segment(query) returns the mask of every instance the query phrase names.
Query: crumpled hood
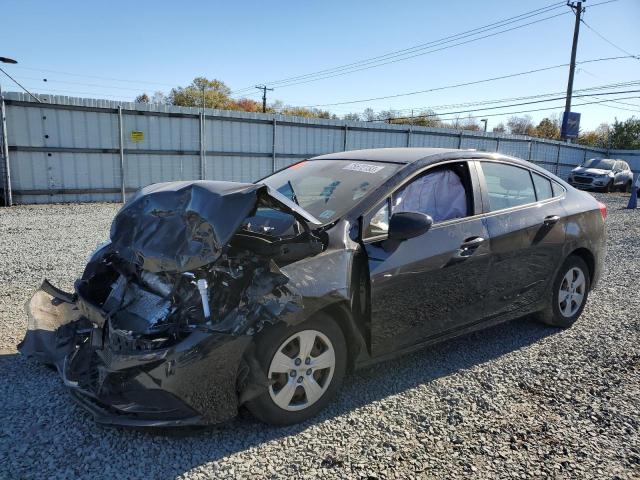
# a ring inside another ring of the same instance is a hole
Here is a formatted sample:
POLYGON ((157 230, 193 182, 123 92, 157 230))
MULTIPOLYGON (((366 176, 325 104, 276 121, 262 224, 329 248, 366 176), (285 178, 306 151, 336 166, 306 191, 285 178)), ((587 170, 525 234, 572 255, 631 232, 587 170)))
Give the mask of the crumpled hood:
POLYGON ((153 184, 139 190, 120 210, 112 223, 110 235, 113 249, 122 258, 152 272, 166 271, 171 272, 182 272, 201 267, 214 261, 220 256, 222 249, 256 207, 260 195, 268 191, 267 185, 216 181, 181 181, 153 184))

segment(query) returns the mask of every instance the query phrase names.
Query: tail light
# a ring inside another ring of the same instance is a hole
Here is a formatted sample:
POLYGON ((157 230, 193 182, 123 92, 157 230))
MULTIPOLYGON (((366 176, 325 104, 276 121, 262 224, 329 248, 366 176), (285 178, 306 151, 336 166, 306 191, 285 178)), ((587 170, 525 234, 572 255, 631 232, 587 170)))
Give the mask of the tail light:
POLYGON ((601 212, 602 217, 603 221, 606 219, 607 215, 607 208, 606 204, 602 203, 603 202, 598 202, 600 212, 601 212))

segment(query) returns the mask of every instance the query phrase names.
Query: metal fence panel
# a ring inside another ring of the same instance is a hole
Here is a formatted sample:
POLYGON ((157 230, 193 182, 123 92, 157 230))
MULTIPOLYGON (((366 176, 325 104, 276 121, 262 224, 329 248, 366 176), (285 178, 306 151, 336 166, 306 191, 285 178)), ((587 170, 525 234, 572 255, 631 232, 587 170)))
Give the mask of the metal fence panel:
MULTIPOLYGON (((125 187, 128 189, 132 188, 137 189, 152 183, 181 180, 199 179, 199 156, 193 155, 162 155, 140 154, 127 154, 125 164, 125 187)), ((120 181, 118 176, 118 187, 120 181)))
MULTIPOLYGON (((124 113, 123 118, 123 130, 124 148, 131 150, 162 150, 199 151, 200 146, 199 120, 192 118, 176 118, 155 116, 132 115, 124 113), (135 132, 143 132, 143 139, 138 139, 131 134, 135 132)), ((114 146, 119 146, 117 141, 114 146)))
POLYGON ((349 130, 348 146, 350 150, 359 149, 378 148, 397 147, 406 146, 407 133, 402 131, 394 132, 375 130, 368 131, 356 130, 349 130))
POLYGON ((269 174, 272 170, 272 159, 263 157, 222 156, 206 157, 206 178, 210 180, 220 180, 240 182, 252 182, 269 174))
POLYGON ((459 138, 460 137, 452 135, 438 135, 434 133, 425 134, 418 131, 412 133, 412 146, 417 147, 453 148, 458 148, 459 138))
POLYGON ((497 148, 498 144, 497 139, 478 137, 462 137, 460 144, 460 148, 465 149, 475 149, 479 151, 495 152, 497 148))
MULTIPOLYGON (((205 150, 204 175, 208 179, 250 182, 307 157, 337 151, 369 148, 406 147, 472 148, 483 151, 495 151, 532 161, 565 178, 571 169, 588 158, 605 156, 626 160, 636 172, 640 172, 640 151, 605 150, 522 136, 428 128, 416 126, 290 117, 278 115, 206 109, 203 140, 201 137, 201 112, 195 108, 126 103, 102 100, 44 96, 45 104, 35 103, 25 94, 9 93, 6 97, 9 153, 12 176, 11 185, 18 203, 37 203, 83 201, 118 201, 122 199, 122 178, 127 193, 151 183, 175 180, 200 179, 202 174, 202 146, 205 150), (119 108, 122 112, 122 130, 119 121, 119 108)), ((0 181, 4 181, 6 173, 0 164, 0 181)))
POLYGON ((239 152, 271 152, 272 144, 273 129, 272 124, 262 123, 256 123, 240 122, 231 120, 213 120, 207 119, 205 126, 206 149, 212 151, 239 152))

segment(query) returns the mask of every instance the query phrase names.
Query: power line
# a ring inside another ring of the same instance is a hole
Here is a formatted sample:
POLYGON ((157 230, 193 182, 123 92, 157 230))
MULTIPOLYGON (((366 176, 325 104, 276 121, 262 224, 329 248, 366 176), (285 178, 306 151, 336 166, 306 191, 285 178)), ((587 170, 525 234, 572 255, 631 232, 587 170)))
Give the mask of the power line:
MULTIPOLYGON (((564 4, 565 3, 553 4, 500 21, 427 43, 363 60, 311 73, 264 83, 267 85, 283 87, 307 83, 348 74, 410 59, 415 57, 469 43, 521 28, 570 13, 565 12, 540 19, 487 35, 429 51, 407 56, 407 54, 436 45, 451 42, 498 28, 528 18, 550 12, 564 4), (381 60, 387 60, 395 57, 403 57, 394 60, 377 63, 381 60), (372 64, 377 64, 356 68, 362 65, 372 64)), ((619 0, 607 0, 589 6, 593 7, 614 2, 619 0)), ((248 86, 231 92, 238 93, 253 88, 248 86)))
MULTIPOLYGON (((489 100, 460 103, 455 104, 433 105, 418 107, 415 106, 401 109, 391 109, 395 112, 434 110, 445 108, 454 108, 475 106, 482 105, 487 105, 514 101, 527 100, 558 95, 560 95, 564 92, 550 92, 546 93, 526 96, 513 97, 489 100)), ((575 90, 575 92, 584 92, 597 90, 601 90, 607 88, 615 88, 636 86, 640 84, 640 80, 633 80, 635 81, 619 82, 601 85, 575 90)))
POLYGON ((584 21, 584 19, 581 19, 582 24, 583 24, 590 30, 604 41, 618 50, 630 56, 635 59, 640 61, 640 56, 637 56, 632 54, 623 48, 609 40, 596 30, 584 21))
MULTIPOLYGON (((512 115, 522 113, 529 113, 543 111, 556 110, 560 110, 564 107, 560 105, 553 107, 547 107, 535 109, 531 109, 498 113, 490 114, 475 115, 475 116, 470 115, 464 118, 471 118, 490 117, 512 115)), ((607 103, 616 100, 636 99, 640 98, 639 96, 632 96, 628 97, 623 97, 615 99, 607 100, 602 100, 590 102, 585 102, 573 105, 576 106, 582 106, 587 105, 607 103)), ((444 121, 459 120, 459 117, 454 117, 450 118, 439 118, 439 120, 444 121)))
MULTIPOLYGON (((420 116, 419 118, 430 117, 434 117, 444 115, 449 115, 469 113, 507 108, 542 103, 559 100, 563 100, 565 96, 555 97, 555 98, 536 100, 505 105, 491 107, 463 110, 429 114, 420 116)), ((575 98, 587 97, 591 96, 595 97, 600 96, 633 93, 639 93, 640 90, 625 90, 627 91, 606 92, 578 95, 574 95, 575 98)), ((413 117, 408 117, 392 117, 385 119, 380 119, 376 121, 399 120, 411 119, 413 117)))
MULTIPOLYGON (((439 91, 447 89, 456 88, 484 83, 526 75, 568 66, 568 63, 564 63, 530 70, 493 77, 475 81, 465 82, 422 90, 369 98, 347 101, 302 106, 303 108, 326 107, 351 104, 362 103, 386 99, 395 98, 439 91)), ((610 57, 593 59, 577 62, 578 64, 582 64, 621 59, 630 58, 629 56, 618 56, 616 57, 610 57)))
MULTIPOLYGON (((351 63, 302 75, 295 76, 264 83, 268 85, 278 85, 288 83, 286 86, 320 80, 380 66, 405 60, 437 51, 468 43, 523 27, 559 16, 567 14, 566 12, 541 19, 488 35, 464 42, 417 54, 415 52, 443 44, 452 42, 492 30, 535 16, 549 12, 561 6, 565 3, 555 3, 544 7, 480 27, 429 42, 351 63), (391 61, 386 60, 398 57, 404 57, 391 61), (342 73, 332 75, 337 72, 342 73), (319 78, 308 79, 311 77, 319 78)), ((253 87, 244 87, 232 93, 248 90, 253 87)))
POLYGON ((174 87, 175 85, 165 83, 146 81, 140 80, 120 79, 116 78, 93 75, 80 74, 76 73, 53 70, 33 68, 33 67, 16 66, 14 68, 41 72, 80 77, 120 82, 127 83, 135 83, 151 85, 158 85, 174 87))

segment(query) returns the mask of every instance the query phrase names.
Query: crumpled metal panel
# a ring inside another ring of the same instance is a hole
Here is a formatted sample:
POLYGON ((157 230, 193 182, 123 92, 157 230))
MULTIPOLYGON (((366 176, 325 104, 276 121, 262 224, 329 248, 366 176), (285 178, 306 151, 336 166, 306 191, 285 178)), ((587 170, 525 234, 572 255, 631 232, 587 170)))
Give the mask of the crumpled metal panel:
POLYGON ((142 189, 133 196, 118 213, 113 222, 110 235, 114 250, 124 259, 149 271, 183 272, 201 267, 216 260, 227 243, 256 205, 259 191, 267 188, 263 185, 204 181, 157 183, 142 189))

